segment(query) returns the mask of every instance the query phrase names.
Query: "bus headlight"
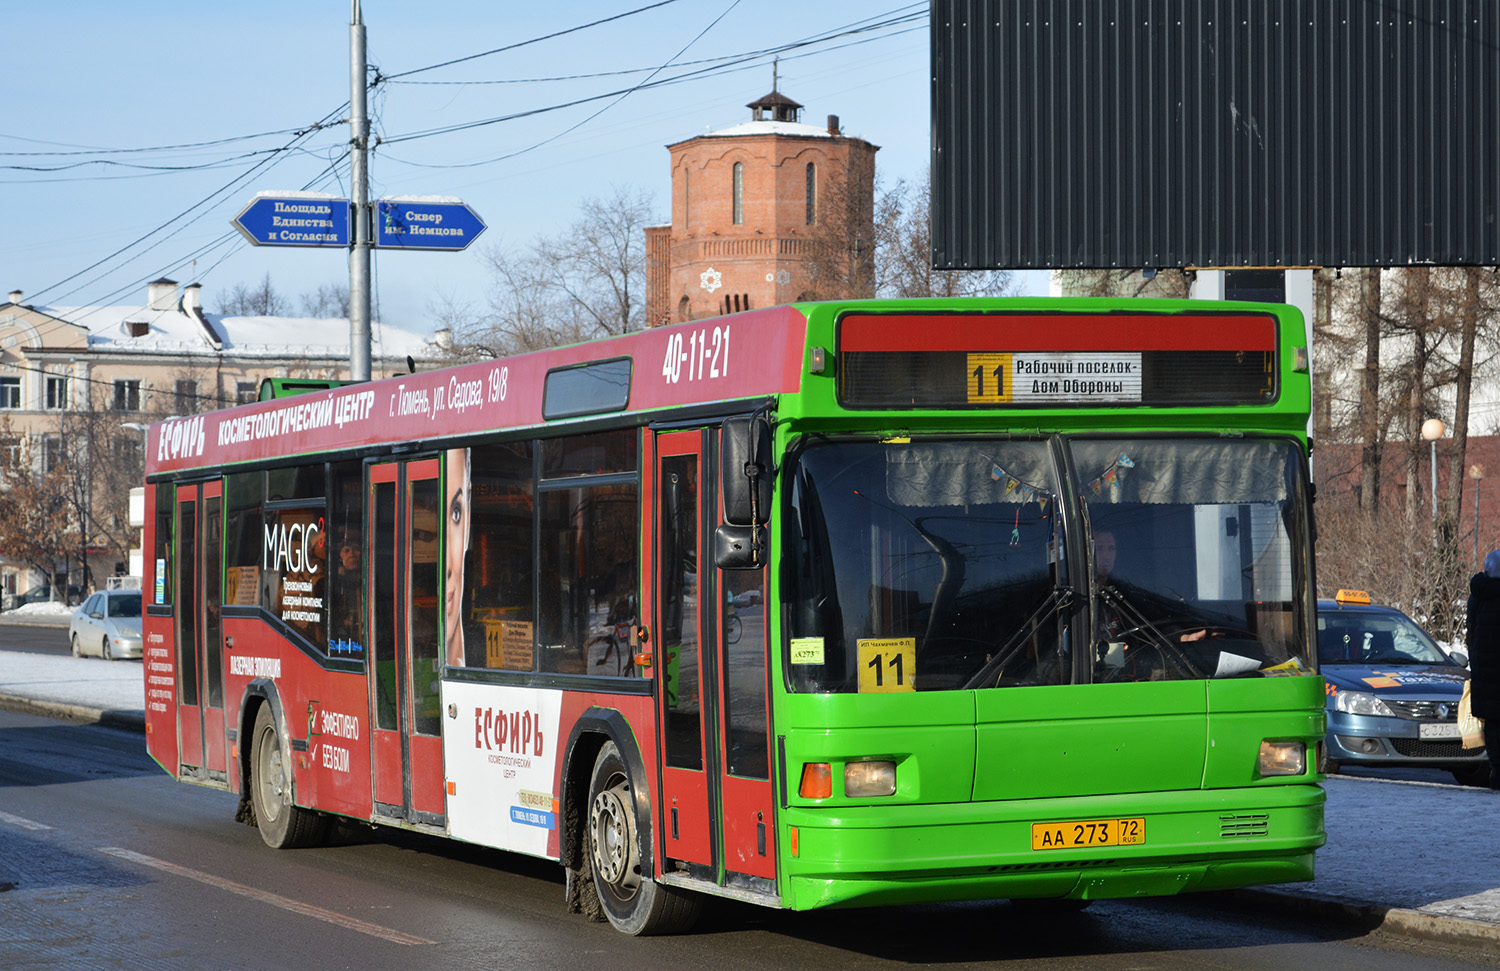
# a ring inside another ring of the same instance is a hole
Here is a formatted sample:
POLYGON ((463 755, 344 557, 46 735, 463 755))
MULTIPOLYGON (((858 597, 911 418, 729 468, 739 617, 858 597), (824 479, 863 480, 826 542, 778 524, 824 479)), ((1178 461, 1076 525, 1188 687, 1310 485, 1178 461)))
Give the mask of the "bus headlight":
POLYGON ((851 797, 889 796, 896 792, 896 770, 895 763, 890 761, 859 761, 847 763, 845 767, 845 795, 851 797))
POLYGON ((1337 711, 1357 715, 1394 716, 1393 710, 1381 699, 1371 694, 1355 691, 1340 691, 1334 697, 1333 709, 1337 711))
POLYGON ((1305 743, 1298 741, 1281 741, 1263 740, 1260 747, 1259 768, 1261 776, 1282 776, 1303 775, 1306 770, 1306 756, 1305 743))

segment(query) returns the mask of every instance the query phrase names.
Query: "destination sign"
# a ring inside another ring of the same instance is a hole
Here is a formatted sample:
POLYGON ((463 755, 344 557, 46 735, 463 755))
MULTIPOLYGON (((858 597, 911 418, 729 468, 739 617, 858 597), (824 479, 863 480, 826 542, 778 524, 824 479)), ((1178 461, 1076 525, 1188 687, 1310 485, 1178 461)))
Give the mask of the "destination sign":
POLYGON ((953 408, 1057 408, 1137 406, 1215 406, 1270 403, 1277 396, 1277 319, 1263 312, 1098 313, 1081 304, 1078 311, 1049 313, 1020 311, 959 314, 845 314, 839 322, 837 392, 845 407, 876 409, 953 408))

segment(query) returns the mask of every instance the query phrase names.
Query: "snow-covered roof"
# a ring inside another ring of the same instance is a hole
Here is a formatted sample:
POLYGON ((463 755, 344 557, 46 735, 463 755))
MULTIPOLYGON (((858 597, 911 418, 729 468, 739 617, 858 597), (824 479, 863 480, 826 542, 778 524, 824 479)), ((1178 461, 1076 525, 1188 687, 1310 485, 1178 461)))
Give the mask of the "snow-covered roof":
MULTIPOLYGON (((164 311, 138 305, 101 307, 37 307, 39 311, 87 328, 89 350, 110 353, 132 354, 207 355, 229 354, 238 357, 349 356, 349 322, 343 318, 202 315, 186 312, 179 306, 164 311), (146 334, 133 337, 130 324, 147 324, 146 334)), ((394 326, 375 322, 371 324, 372 354, 381 357, 425 359, 435 353, 428 337, 394 326)))
MULTIPOLYGON (((226 317, 207 313, 206 318, 222 333, 226 334, 225 351, 240 356, 283 356, 291 349, 342 357, 348 357, 350 342, 349 321, 343 318, 226 317)), ((395 326, 371 322, 371 354, 377 357, 412 357, 422 359, 434 353, 429 338, 395 326)))
POLYGON ((729 137, 770 134, 788 136, 831 138, 835 136, 825 128, 796 122, 761 120, 746 122, 716 131, 709 132, 706 137, 729 137))

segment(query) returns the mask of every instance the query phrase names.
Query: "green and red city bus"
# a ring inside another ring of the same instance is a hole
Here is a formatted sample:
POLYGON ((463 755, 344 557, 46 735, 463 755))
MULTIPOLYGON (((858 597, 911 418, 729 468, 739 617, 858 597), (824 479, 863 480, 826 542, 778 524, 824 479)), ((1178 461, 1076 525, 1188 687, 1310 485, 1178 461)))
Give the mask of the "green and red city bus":
POLYGON ((805 303, 686 323, 526 355, 285 396, 153 425, 148 443, 145 624, 148 750, 178 780, 232 791, 271 847, 315 845, 335 817, 405 828, 560 861, 568 906, 634 934, 681 930, 711 894, 786 909, 1003 898, 1086 901, 1311 879, 1323 828, 1324 686, 1317 671, 1307 428, 1311 387, 1302 316, 1286 306, 1181 301, 995 299, 805 303))

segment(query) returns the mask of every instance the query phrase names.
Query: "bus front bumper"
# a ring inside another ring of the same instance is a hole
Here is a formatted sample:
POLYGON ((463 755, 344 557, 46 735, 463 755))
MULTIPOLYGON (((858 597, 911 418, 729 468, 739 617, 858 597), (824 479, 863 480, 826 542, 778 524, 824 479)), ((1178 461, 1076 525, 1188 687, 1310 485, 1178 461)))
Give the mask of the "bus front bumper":
POLYGON ((1312 880, 1314 851, 1324 843, 1323 790, 1312 783, 1235 789, 981 803, 887 807, 789 808, 782 812, 787 827, 796 829, 795 852, 783 855, 783 905, 791 909, 1007 898, 1062 898, 1085 899, 1157 895, 1312 880), (1125 819, 1144 819, 1144 840, 1137 845, 1033 849, 1033 824, 1125 819))

